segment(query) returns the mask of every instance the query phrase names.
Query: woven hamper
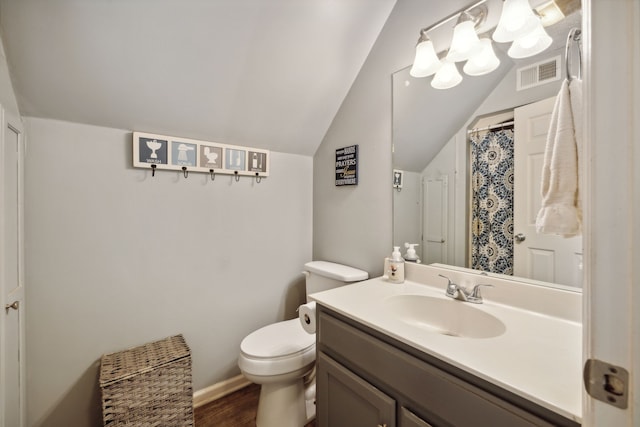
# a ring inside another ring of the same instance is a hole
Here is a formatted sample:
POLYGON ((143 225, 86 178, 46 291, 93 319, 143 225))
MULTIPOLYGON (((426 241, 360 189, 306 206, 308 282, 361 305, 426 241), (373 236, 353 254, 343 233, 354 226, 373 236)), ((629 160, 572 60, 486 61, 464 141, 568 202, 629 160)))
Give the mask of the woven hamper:
POLYGON ((115 427, 123 426, 150 427, 177 427, 194 426, 193 409, 193 398, 190 350, 181 334, 123 351, 102 356, 99 382, 101 388, 104 426, 115 427))

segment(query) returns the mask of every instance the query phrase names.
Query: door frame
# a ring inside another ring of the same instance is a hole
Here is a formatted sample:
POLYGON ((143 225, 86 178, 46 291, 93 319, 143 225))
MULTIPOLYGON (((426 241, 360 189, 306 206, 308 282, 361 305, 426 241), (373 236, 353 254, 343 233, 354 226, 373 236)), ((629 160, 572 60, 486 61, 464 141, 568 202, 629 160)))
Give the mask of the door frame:
MULTIPOLYGON (((21 389, 19 398, 20 402, 20 427, 24 427, 26 423, 26 355, 25 312, 25 294, 24 228, 24 168, 26 152, 26 140, 23 123, 19 116, 7 111, 0 104, 0 122, 2 126, 2 132, 0 132, 0 164, 4 165, 4 150, 6 142, 6 128, 12 128, 19 136, 18 170, 19 169, 18 182, 18 280, 21 297, 19 310, 20 372, 21 389)), ((1 349, 5 348, 6 339, 5 326, 5 313, 0 312, 0 379, 5 378, 6 362, 1 349)), ((4 242, 5 237, 4 232, 5 215, 4 210, 5 184, 4 175, 0 173, 0 241, 4 242)), ((0 273, 0 310, 4 310, 9 301, 6 301, 4 289, 6 285, 4 275, 0 273)), ((0 271, 5 271, 5 263, 6 257, 4 243, 0 247, 0 271)), ((0 411, 4 413, 6 397, 4 393, 4 388, 0 386, 0 411)), ((4 425, 4 417, 0 417, 0 427, 14 427, 4 425)))
POLYGON ((632 223, 640 217, 640 151, 640 86, 637 81, 640 70, 640 4, 637 0, 583 0, 583 73, 585 86, 584 97, 585 113, 583 122, 584 140, 583 156, 584 220, 585 269, 583 315, 583 361, 594 358, 627 369, 630 374, 628 409, 624 410, 594 399, 583 390, 583 426, 640 426, 640 291, 635 284, 640 283, 640 228, 632 223))

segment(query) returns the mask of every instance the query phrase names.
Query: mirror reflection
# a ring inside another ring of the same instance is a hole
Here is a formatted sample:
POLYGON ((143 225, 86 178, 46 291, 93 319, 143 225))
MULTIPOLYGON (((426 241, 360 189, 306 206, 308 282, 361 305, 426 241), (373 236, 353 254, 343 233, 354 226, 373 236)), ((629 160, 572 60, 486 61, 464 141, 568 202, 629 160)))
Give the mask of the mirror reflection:
POLYGON ((582 280, 582 239, 536 234, 535 219, 541 203, 540 178, 545 142, 555 98, 565 77, 565 46, 570 28, 581 27, 581 12, 577 11, 545 29, 554 42, 544 53, 525 59, 512 59, 506 53, 509 45, 495 44, 494 49, 500 61, 499 67, 490 74, 472 77, 465 75, 460 85, 442 91, 431 87, 430 78, 411 77, 409 65, 393 74, 393 155, 394 245, 406 251, 404 243, 415 244, 416 253, 421 262, 446 264, 456 268, 470 268, 492 274, 505 274, 540 284, 579 287, 582 280))

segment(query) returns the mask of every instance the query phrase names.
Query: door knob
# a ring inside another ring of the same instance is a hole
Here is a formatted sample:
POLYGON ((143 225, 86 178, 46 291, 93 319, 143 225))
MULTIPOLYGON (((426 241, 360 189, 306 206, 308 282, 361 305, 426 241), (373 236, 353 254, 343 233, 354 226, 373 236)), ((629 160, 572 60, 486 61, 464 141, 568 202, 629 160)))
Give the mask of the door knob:
POLYGON ((526 237, 523 233, 519 233, 514 236, 514 239, 516 243, 520 243, 524 241, 525 241, 526 237))
POLYGON ((15 301, 11 304, 9 304, 5 305, 5 309, 6 313, 8 313, 10 308, 11 309, 18 310, 19 306, 19 301, 15 301))

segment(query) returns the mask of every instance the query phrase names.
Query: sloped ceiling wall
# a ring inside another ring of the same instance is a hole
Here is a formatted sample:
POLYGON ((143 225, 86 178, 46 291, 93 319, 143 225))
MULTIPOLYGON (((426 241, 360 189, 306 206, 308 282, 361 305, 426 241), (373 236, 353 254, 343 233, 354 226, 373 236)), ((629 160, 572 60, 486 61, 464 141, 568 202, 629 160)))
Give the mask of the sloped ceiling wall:
POLYGON ((0 0, 0 25, 20 109, 23 115, 124 129, 137 130, 263 148, 296 154, 313 155, 353 82, 394 5, 396 0, 325 0, 321 1, 271 0, 204 1, 200 0, 136 0, 132 1, 82 0, 0 0))

